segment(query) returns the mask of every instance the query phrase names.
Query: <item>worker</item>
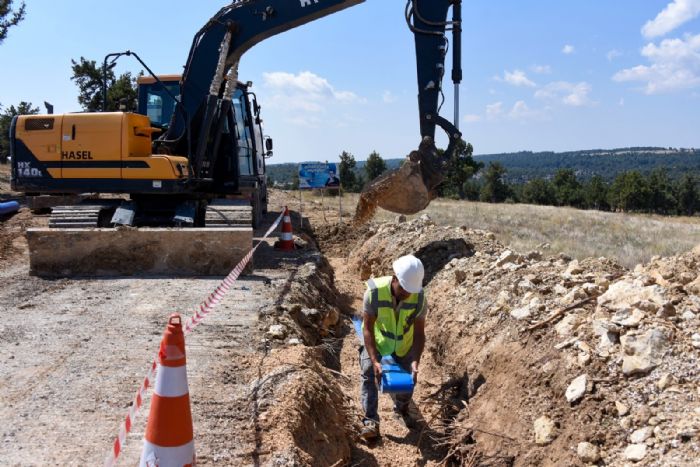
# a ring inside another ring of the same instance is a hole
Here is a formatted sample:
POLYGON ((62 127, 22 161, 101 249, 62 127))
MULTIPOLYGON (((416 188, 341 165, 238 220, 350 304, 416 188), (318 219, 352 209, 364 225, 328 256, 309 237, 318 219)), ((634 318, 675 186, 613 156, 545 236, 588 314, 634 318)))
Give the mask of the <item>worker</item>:
MULTIPOLYGON (((361 400, 364 411, 363 426, 360 436, 368 442, 379 437, 378 396, 378 384, 381 379, 381 357, 390 356, 406 371, 411 373, 415 385, 417 381, 419 363, 424 348, 425 338, 424 330, 427 307, 422 285, 424 276, 424 267, 421 261, 413 255, 399 257, 392 265, 394 275, 367 280, 367 290, 364 295, 362 334, 364 345, 360 347, 361 385, 361 400)), ((395 418, 402 420, 409 429, 413 428, 414 422, 409 412, 409 404, 412 399, 412 393, 392 394, 395 418)))

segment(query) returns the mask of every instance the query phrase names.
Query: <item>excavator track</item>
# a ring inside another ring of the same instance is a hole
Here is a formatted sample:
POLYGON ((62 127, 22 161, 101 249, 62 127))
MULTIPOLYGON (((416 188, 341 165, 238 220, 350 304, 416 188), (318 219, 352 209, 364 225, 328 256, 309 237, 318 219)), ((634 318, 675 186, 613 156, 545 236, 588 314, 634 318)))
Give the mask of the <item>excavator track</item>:
POLYGON ((247 201, 235 200, 216 200, 208 205, 205 216, 205 227, 210 228, 247 227, 252 226, 253 220, 253 213, 252 208, 247 201))
POLYGON ((49 223, 49 228, 95 228, 99 226, 100 213, 106 209, 106 206, 96 205, 77 205, 73 206, 57 206, 53 208, 50 216, 49 223))

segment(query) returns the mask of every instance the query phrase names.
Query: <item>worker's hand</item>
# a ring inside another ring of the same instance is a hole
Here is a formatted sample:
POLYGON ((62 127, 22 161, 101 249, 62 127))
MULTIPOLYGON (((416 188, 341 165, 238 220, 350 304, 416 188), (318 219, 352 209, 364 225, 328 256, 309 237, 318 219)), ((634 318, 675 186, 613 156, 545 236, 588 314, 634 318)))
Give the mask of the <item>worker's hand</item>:
POLYGON ((417 382, 418 376, 418 363, 417 361, 413 361, 411 364, 411 371, 414 384, 418 383, 417 382))
POLYGON ((375 382, 378 387, 380 386, 382 373, 382 367, 380 362, 376 361, 375 361, 371 364, 373 364, 373 368, 375 377, 375 382))

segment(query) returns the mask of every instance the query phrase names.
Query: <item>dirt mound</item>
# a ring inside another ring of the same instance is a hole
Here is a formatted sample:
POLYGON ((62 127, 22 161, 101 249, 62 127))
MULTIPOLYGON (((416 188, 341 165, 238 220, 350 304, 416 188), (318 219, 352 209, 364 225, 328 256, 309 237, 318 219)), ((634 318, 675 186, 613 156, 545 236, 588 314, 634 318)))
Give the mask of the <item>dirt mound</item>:
POLYGON ((321 350, 305 347, 295 347, 271 351, 263 367, 264 375, 253 383, 253 392, 258 405, 260 442, 264 452, 271 453, 261 459, 264 465, 286 466, 309 465, 343 465, 350 459, 351 439, 349 416, 345 411, 346 403, 342 390, 335 382, 330 372, 318 363, 322 359, 321 350))
POLYGON ((538 250, 523 254, 504 248, 490 233, 462 228, 434 226, 426 216, 411 222, 373 225, 347 256, 361 278, 390 273, 392 260, 406 253, 418 254, 426 264, 426 278, 430 312, 427 327, 428 336, 419 404, 431 404, 432 425, 449 447, 448 460, 483 465, 574 465, 599 461, 612 466, 639 459, 657 465, 691 465, 700 447, 700 406, 696 403, 700 373, 696 363, 700 353, 700 296, 700 250, 671 258, 658 258, 630 272, 607 258, 590 258, 579 262, 564 255, 545 258, 538 250))
POLYGON ((365 280, 371 276, 379 276, 391 273, 391 264, 398 257, 407 254, 414 254, 423 261, 426 271, 426 283, 452 259, 473 255, 476 248, 488 251, 499 251, 503 249, 493 236, 483 232, 470 230, 465 227, 440 227, 435 225, 426 214, 417 219, 408 222, 398 221, 391 223, 373 225, 368 229, 362 242, 356 244, 349 254, 350 261, 358 269, 361 280, 365 280))

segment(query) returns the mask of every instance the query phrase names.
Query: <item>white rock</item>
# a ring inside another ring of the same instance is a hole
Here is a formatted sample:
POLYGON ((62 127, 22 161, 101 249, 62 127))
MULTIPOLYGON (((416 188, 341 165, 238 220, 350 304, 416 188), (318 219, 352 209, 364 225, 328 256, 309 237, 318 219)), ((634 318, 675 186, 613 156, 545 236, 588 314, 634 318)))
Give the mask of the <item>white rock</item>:
POLYGON ((642 460, 646 455, 647 446, 644 444, 632 444, 628 445, 624 452, 625 459, 637 462, 642 460))
POLYGON ((630 410, 628 406, 620 402, 616 401, 615 404, 618 415, 619 416, 624 416, 628 414, 630 410))
POLYGON ((553 289, 554 293, 558 295, 564 295, 568 293, 569 289, 564 286, 561 284, 556 284, 553 289))
POLYGON ((624 353, 622 369, 624 374, 628 376, 638 374, 647 374, 661 363, 665 351, 668 345, 668 338, 661 329, 653 328, 642 334, 627 334, 621 337, 621 342, 624 353))
POLYGON ((626 327, 637 327, 641 322, 646 315, 639 309, 635 308, 631 310, 622 310, 618 311, 612 316, 611 321, 616 324, 626 327))
POLYGON ((611 347, 619 343, 619 327, 613 323, 602 319, 595 319, 592 324, 592 330, 594 334, 600 337, 598 345, 598 350, 607 350, 611 347))
POLYGON ((533 428, 535 435, 535 440, 536 444, 543 445, 549 444, 555 437, 555 430, 556 432, 555 423, 551 419, 546 416, 543 416, 535 420, 533 428))
POLYGON ((597 463, 600 459, 600 455, 598 447, 588 442, 580 442, 577 447, 577 453, 582 462, 587 463, 597 463))
POLYGON ((276 324, 275 325, 271 325, 268 331, 269 336, 276 339, 284 339, 286 332, 286 328, 284 325, 276 324))
POLYGON ((291 345, 299 345, 302 343, 300 339, 296 338, 291 338, 288 340, 288 344, 291 345))
POLYGON ((564 275, 569 277, 573 275, 577 275, 582 273, 583 269, 579 266, 579 261, 575 259, 574 260, 570 262, 564 274, 564 275))
POLYGON ((673 383, 674 379, 672 375, 668 373, 664 373, 659 379, 656 384, 657 388, 662 391, 668 387, 669 385, 673 383))
POLYGON ((669 301, 666 297, 666 289, 658 285, 645 286, 641 281, 626 279, 617 282, 611 285, 606 292, 597 299, 598 305, 606 308, 612 311, 630 310, 643 302, 651 303, 658 307, 664 307, 669 305, 669 301))
POLYGON ((698 333, 694 333, 691 337, 691 343, 694 348, 700 348, 700 334, 698 333))
POLYGON ((510 311, 510 315, 514 318, 518 320, 521 320, 526 319, 531 316, 532 312, 532 311, 529 305, 528 305, 514 309, 510 311))
POLYGON ((507 264, 515 262, 517 258, 517 255, 510 250, 505 250, 499 257, 495 263, 497 267, 500 267, 507 264))
POLYGON ((587 375, 583 374, 574 379, 570 384, 567 389, 565 393, 566 400, 570 403, 574 403, 578 401, 585 395, 587 387, 588 379, 587 375))
POLYGON ((648 439, 652 434, 652 427, 645 427, 634 431, 630 436, 630 443, 637 444, 642 443, 648 439))
POLYGON ((694 313, 690 310, 686 310, 681 314, 682 319, 687 320, 685 321, 690 321, 696 318, 696 314, 694 313))
POLYGON ((559 336, 563 337, 567 337, 571 335, 581 324, 582 320, 580 316, 576 314, 568 314, 560 321, 555 325, 555 330, 559 336))

